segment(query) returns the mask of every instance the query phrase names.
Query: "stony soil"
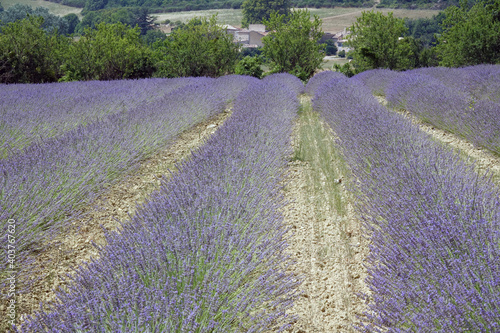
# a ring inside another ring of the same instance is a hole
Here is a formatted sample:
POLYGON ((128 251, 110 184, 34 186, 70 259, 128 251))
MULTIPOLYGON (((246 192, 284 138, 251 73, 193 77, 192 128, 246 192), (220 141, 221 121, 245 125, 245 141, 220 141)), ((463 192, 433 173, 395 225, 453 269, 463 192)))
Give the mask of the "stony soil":
MULTIPOLYGON (((352 209, 349 196, 344 187, 348 179, 344 177, 338 179, 335 185, 341 188, 343 206, 347 211, 341 215, 329 204, 328 194, 332 189, 323 170, 311 161, 291 160, 288 166, 289 172, 284 194, 289 203, 284 212, 285 220, 291 229, 291 238, 289 242, 289 250, 297 263, 296 271, 305 278, 302 287, 302 295, 289 313, 300 316, 290 332, 352 332, 354 324, 365 309, 364 303, 356 294, 369 292, 364 282, 367 275, 363 262, 368 253, 368 242, 362 235, 361 226, 352 209), (320 178, 319 186, 313 180, 314 176, 320 178)), ((298 145, 298 129, 302 125, 299 119, 294 131, 293 144, 296 150, 298 145)), ((314 142, 316 146, 324 142, 314 142)))

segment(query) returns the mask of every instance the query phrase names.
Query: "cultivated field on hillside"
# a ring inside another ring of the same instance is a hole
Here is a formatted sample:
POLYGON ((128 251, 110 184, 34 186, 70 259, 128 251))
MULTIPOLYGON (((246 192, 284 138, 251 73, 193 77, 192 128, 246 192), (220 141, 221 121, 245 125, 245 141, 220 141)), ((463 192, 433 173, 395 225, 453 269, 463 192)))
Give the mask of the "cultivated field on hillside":
POLYGON ((15 4, 19 4, 28 5, 34 8, 39 7, 44 7, 48 8, 51 13, 59 16, 63 16, 71 13, 75 13, 81 17, 80 13, 81 13, 82 9, 64 5, 58 3, 41 0, 2 0, 1 2, 5 10, 6 9, 15 4))
MULTIPOLYGON (((367 8, 350 8, 337 7, 333 8, 308 8, 311 13, 319 16, 323 21, 323 32, 337 32, 341 31, 345 28, 351 26, 361 14, 362 11, 371 10, 367 8)), ((191 11, 153 14, 157 17, 157 23, 165 20, 186 22, 195 17, 203 17, 218 14, 218 22, 222 24, 227 24, 235 26, 241 26, 242 17, 243 17, 241 9, 221 9, 217 10, 191 11)), ((414 19, 419 18, 429 18, 439 13, 439 11, 433 10, 419 10, 389 9, 385 8, 383 9, 375 9, 375 11, 379 11, 384 13, 393 12, 395 17, 403 18, 406 17, 414 19)))
POLYGON ((360 332, 401 331, 434 332, 470 331, 495 332, 500 324, 500 182, 499 132, 500 66, 487 65, 456 69, 432 68, 399 73, 383 70, 364 72, 349 79, 339 73, 328 71, 317 74, 306 85, 290 74, 274 74, 262 80, 244 76, 63 83, 40 85, 0 85, 0 225, 3 231, 1 330, 7 330, 14 322, 20 332, 95 332, 99 331, 198 332, 360 332))

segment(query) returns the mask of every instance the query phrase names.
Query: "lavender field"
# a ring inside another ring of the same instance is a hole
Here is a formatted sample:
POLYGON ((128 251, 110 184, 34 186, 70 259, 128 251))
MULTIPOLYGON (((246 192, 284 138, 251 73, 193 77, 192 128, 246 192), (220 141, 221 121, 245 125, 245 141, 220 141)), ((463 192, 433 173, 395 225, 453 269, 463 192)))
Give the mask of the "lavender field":
POLYGON ((55 301, 43 302, 29 311, 18 305, 15 321, 5 320, 0 327, 16 332, 294 332, 319 329, 314 321, 300 319, 312 310, 343 316, 348 325, 322 325, 341 332, 497 332, 500 328, 500 191, 487 174, 478 173, 473 163, 448 147, 438 143, 396 110, 402 109, 494 153, 500 154, 500 66, 479 66, 459 69, 431 68, 400 73, 383 70, 365 72, 349 79, 336 72, 321 72, 305 85, 291 74, 276 74, 261 80, 249 77, 195 78, 0 86, 0 216, 5 254, 2 264, 2 311, 6 318, 15 311, 8 307, 14 299, 34 292, 31 287, 36 279, 45 279, 43 264, 36 260, 56 238, 63 238, 99 196, 105 195, 111 185, 122 182, 161 150, 168 151, 181 134, 200 124, 215 131, 167 174, 155 175, 162 183, 114 230, 106 232, 106 244, 96 245, 97 256, 75 268, 65 287, 52 291, 55 301), (298 161, 318 173, 310 159, 292 148, 306 100, 311 97, 318 128, 324 126, 329 134, 306 143, 317 146, 321 161, 335 165, 323 167, 322 176, 329 180, 322 190, 338 192, 326 212, 358 225, 364 241, 353 245, 352 230, 342 228, 338 243, 323 245, 320 266, 346 256, 343 276, 332 271, 336 279, 344 279, 315 302, 342 297, 342 312, 324 310, 330 303, 310 305, 302 300, 318 296, 308 294, 317 272, 311 258, 294 252, 295 233, 306 235, 314 222, 296 212, 300 230, 289 219, 294 207, 307 207, 306 197, 320 197, 317 187, 309 188, 291 177, 291 166, 298 161), (361 277, 366 288, 361 295, 344 286, 361 277), (230 115, 223 123, 207 126, 203 123, 230 109, 230 115), (381 105, 373 95, 387 98, 389 108, 381 105), (365 274, 352 274, 353 267, 364 267, 365 274))
POLYGON ((348 80, 344 78, 331 78, 326 74, 316 77, 309 83, 318 86, 315 92, 314 105, 338 137, 338 142, 352 170, 353 180, 350 186, 357 198, 356 207, 371 243, 370 253, 367 259, 370 293, 367 297, 367 310, 363 319, 357 326, 360 331, 377 332, 497 332, 500 324, 500 268, 498 259, 500 254, 500 204, 498 187, 486 176, 477 174, 473 165, 446 147, 436 142, 403 116, 380 105, 370 92, 385 93, 390 104, 397 105, 437 123, 441 120, 471 141, 500 143, 497 131, 492 130, 500 124, 496 84, 499 66, 479 66, 465 69, 449 69, 439 68, 397 73, 384 70, 363 73, 348 80), (321 85, 313 81, 324 81, 321 85))

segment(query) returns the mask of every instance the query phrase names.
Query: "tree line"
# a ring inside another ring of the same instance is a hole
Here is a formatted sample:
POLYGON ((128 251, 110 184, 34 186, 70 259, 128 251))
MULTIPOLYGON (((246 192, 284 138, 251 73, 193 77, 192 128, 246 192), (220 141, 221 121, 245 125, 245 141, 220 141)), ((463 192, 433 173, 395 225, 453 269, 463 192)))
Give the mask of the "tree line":
MULTIPOLYGON (((214 9, 227 9, 231 8, 236 9, 240 8, 245 0, 48 0, 50 1, 84 9, 84 13, 91 11, 114 8, 123 8, 138 7, 147 9, 151 12, 164 12, 187 11, 214 9)), ((459 0, 381 0, 377 7, 381 8, 436 9, 443 9, 452 6, 458 6, 459 0)), ((291 0, 291 6, 299 8, 346 7, 372 7, 376 3, 372 0, 291 0)))
MULTIPOLYGON (((114 8, 130 8, 137 7, 146 9, 152 13, 166 12, 189 11, 216 9, 239 9, 245 0, 50 0, 50 1, 74 7, 83 8, 83 14, 87 14, 88 12, 114 8)), ((339 7, 370 7, 374 5, 373 0, 290 0, 292 7, 304 8, 339 7)))
POLYGON ((421 67, 441 66, 452 67, 459 67, 480 64, 500 64, 500 0, 481 0, 471 4, 465 0, 461 0, 459 6, 450 6, 432 20, 415 22, 409 25, 403 19, 395 18, 390 12, 387 16, 375 11, 364 12, 349 29, 351 33, 347 45, 353 49, 348 54, 352 58, 352 62, 341 67, 337 65, 337 69, 348 75, 352 75, 366 70, 378 68, 386 68, 394 70, 404 70, 421 67), (439 28, 438 33, 434 33, 432 37, 426 30, 433 31, 437 24, 439 28))
POLYGON ((154 39, 150 44, 147 40, 148 34, 141 35, 141 29, 138 25, 133 28, 123 23, 98 23, 95 28, 86 28, 81 36, 75 37, 62 35, 53 30, 44 29, 45 19, 40 16, 29 15, 25 18, 2 26, 0 36, 0 83, 40 83, 61 81, 133 79, 152 77, 164 77, 201 76, 216 77, 233 73, 261 77, 263 73, 261 67, 265 61, 270 73, 287 72, 295 74, 305 81, 313 75, 323 58, 323 45, 317 43, 322 35, 320 19, 316 17, 312 20, 309 12, 300 10, 286 15, 273 13, 263 22, 273 30, 263 40, 264 45, 257 55, 246 55, 234 41, 232 36, 218 23, 215 15, 209 18, 195 18, 169 35, 154 39))
MULTIPOLYGON (((323 35, 320 19, 306 10, 291 10, 288 0, 245 0, 243 24, 264 23, 269 31, 263 39, 263 48, 253 51, 241 48, 217 21, 216 15, 209 18, 196 18, 179 26, 168 36, 152 28, 152 21, 147 12, 139 10, 128 14, 130 21, 110 20, 97 20, 83 29, 79 36, 67 35, 70 20, 66 17, 51 17, 46 11, 34 10, 24 13, 24 19, 16 18, 15 12, 0 11, 0 83, 35 83, 78 80, 106 80, 154 77, 205 76, 215 77, 234 73, 260 77, 268 73, 285 72, 292 73, 305 81, 321 68, 323 55, 335 53, 336 49, 332 43, 319 43, 323 35), (262 65, 270 69, 265 74, 262 65)), ((419 67, 438 66, 457 67, 485 63, 500 63, 500 0, 481 0, 472 4, 462 0, 459 6, 451 6, 430 20, 410 21, 372 11, 365 11, 349 29, 351 33, 347 44, 352 50, 346 54, 352 62, 333 68, 349 75, 376 68, 388 68, 394 70, 405 70, 419 67)), ((70 24, 76 28, 81 22, 70 24)), ((122 8, 113 12, 120 13, 122 8)))

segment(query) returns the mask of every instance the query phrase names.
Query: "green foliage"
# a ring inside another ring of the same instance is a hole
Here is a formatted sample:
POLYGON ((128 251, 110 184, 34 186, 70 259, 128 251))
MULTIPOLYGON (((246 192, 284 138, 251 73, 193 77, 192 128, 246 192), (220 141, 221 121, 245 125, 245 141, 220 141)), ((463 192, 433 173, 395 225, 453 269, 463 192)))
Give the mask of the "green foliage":
POLYGON ((346 53, 345 50, 342 50, 338 52, 338 56, 342 58, 345 58, 346 57, 346 53))
POLYGON ((350 63, 346 63, 342 65, 338 64, 334 64, 332 67, 332 70, 335 71, 339 72, 343 74, 348 77, 351 77, 355 75, 356 73, 355 69, 352 67, 350 63))
POLYGON ((437 67, 439 64, 439 62, 435 47, 431 48, 427 47, 423 47, 419 54, 419 61, 420 67, 437 67))
POLYGON ((310 12, 306 10, 299 10, 291 12, 288 16, 276 13, 272 13, 270 19, 263 21, 270 31, 269 34, 262 39, 264 45, 263 50, 264 55, 268 60, 273 73, 287 72, 297 76, 304 81, 308 80, 321 65, 323 60, 325 44, 319 44, 318 42, 323 35, 321 28, 321 21, 315 14, 312 22, 310 12))
POLYGON ((332 56, 336 54, 338 49, 333 40, 329 39, 324 43, 326 44, 325 49, 325 54, 328 56, 332 56))
POLYGON ((75 31, 75 29, 80 22, 80 20, 76 14, 72 13, 69 14, 62 17, 66 21, 67 25, 67 34, 73 34, 75 31))
MULTIPOLYGON (((91 12, 105 9, 139 7, 148 9, 151 13, 205 10, 216 9, 238 9, 242 8, 243 0, 90 0, 88 3, 87 0, 47 0, 54 2, 74 7, 83 8, 82 14, 85 15, 91 12)), ((288 8, 320 8, 347 7, 362 7, 369 8, 375 5, 374 0, 287 0, 289 3, 288 8)), ((451 0, 441 0, 445 3, 451 0)))
POLYGON ((250 57, 252 56, 246 56, 238 62, 235 69, 235 74, 242 75, 255 76, 253 77, 261 78, 263 74, 263 71, 261 67, 263 63, 262 57, 260 56, 250 57))
POLYGON ((49 1, 58 3, 64 5, 79 8, 84 8, 86 3, 86 0, 47 0, 49 1))
POLYGON ((233 73, 238 56, 238 47, 233 41, 233 36, 217 24, 216 14, 208 19, 206 18, 194 18, 185 26, 179 29, 174 30, 169 37, 164 42, 157 42, 153 45, 155 62, 157 66, 157 71, 154 76, 161 77, 208 76, 215 77, 233 73))
POLYGON ((165 40, 167 37, 165 33, 159 30, 148 30, 146 34, 143 36, 142 37, 143 41, 149 46, 151 47, 155 42, 160 41, 160 42, 165 40))
POLYGON ((450 7, 445 10, 446 17, 442 24, 443 29, 443 33, 438 39, 439 43, 436 49, 437 53, 441 60, 439 64, 443 66, 454 67, 486 63, 500 63, 500 0, 485 0, 477 3, 470 8, 466 1, 462 1, 459 7, 450 7))
POLYGON ((60 75, 59 68, 63 61, 62 56, 67 47, 67 39, 54 33, 50 34, 46 33, 43 29, 44 18, 30 15, 30 17, 10 23, 3 27, 0 36, 0 83, 40 83, 57 81, 60 75))
POLYGON ((72 43, 69 48, 67 54, 66 62, 63 67, 64 75, 61 81, 84 80, 105 80, 126 79, 150 77, 154 70, 151 60, 151 50, 142 43, 140 36, 139 27, 131 28, 121 23, 110 24, 100 23, 96 29, 87 28, 84 34, 79 41, 72 43))
POLYGON ((387 8, 397 8, 418 9, 443 9, 449 6, 452 6, 458 4, 458 0, 381 0, 380 5, 376 7, 382 8, 386 7, 387 8))
POLYGON ((420 40, 425 47, 429 47, 437 43, 436 35, 442 34, 442 29, 441 25, 445 17, 444 12, 441 12, 437 15, 435 15, 431 18, 405 19, 405 24, 408 29, 408 35, 418 40, 420 40))
POLYGON ((350 28, 351 33, 347 45, 354 49, 349 53, 353 58, 354 66, 358 72, 379 68, 387 68, 397 70, 412 68, 410 64, 415 61, 408 61, 408 59, 413 59, 417 56, 411 41, 400 39, 407 31, 405 24, 403 19, 395 18, 391 12, 386 16, 379 12, 369 11, 365 11, 350 28))
POLYGON ((153 29, 153 24, 154 18, 150 16, 148 10, 145 8, 140 8, 115 8, 97 11, 88 12, 84 17, 76 29, 77 33, 82 33, 87 28, 95 29, 99 23, 105 23, 110 24, 121 23, 133 28, 137 25, 140 29, 141 35, 145 35, 148 31, 153 29))
POLYGON ((29 16, 35 16, 43 18, 43 22, 41 26, 43 30, 50 33, 55 32, 62 34, 67 34, 68 30, 68 25, 67 21, 60 17, 50 13, 48 9, 44 7, 38 7, 34 9, 30 6, 21 4, 15 4, 4 11, 0 13, 0 28, 5 25, 14 22, 25 19, 29 16))
POLYGON ((104 9, 107 4, 107 0, 86 0, 85 6, 82 12, 84 15, 88 13, 88 12, 102 10, 100 9, 104 9))
POLYGON ((290 0, 245 0, 241 6, 243 14, 242 26, 247 28, 249 24, 259 24, 265 21, 270 19, 272 13, 276 12, 281 15, 289 15, 291 6, 290 0))
POLYGON ((247 56, 253 57, 262 55, 262 47, 253 47, 251 48, 243 48, 240 53, 240 58, 243 58, 247 56))

